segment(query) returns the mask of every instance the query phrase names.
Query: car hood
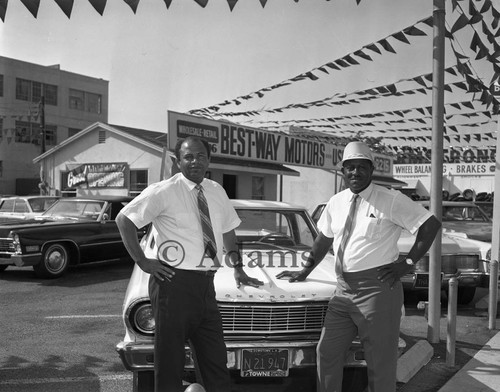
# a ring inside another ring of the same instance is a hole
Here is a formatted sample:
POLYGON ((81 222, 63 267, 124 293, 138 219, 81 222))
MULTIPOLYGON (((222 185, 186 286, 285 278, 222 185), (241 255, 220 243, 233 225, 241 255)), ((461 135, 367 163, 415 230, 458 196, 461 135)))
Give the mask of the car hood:
POLYGON ((469 238, 481 241, 490 242, 492 241, 492 223, 472 222, 443 222, 443 229, 448 232, 454 233, 454 232, 466 234, 468 238, 469 238))
MULTIPOLYGON (((480 254, 483 252, 479 242, 466 238, 462 235, 453 236, 443 233, 441 240, 442 243, 441 248, 441 255, 460 254, 480 254)), ((398 246, 400 253, 405 254, 409 252, 415 241, 415 236, 406 231, 403 231, 398 242, 398 246)))
POLYGON ((19 220, 19 219, 4 221, 0 222, 0 233, 10 232, 12 230, 16 230, 34 227, 38 227, 41 225, 55 225, 63 223, 63 224, 74 223, 78 220, 70 219, 56 219, 58 220, 50 219, 43 219, 37 218, 39 219, 29 219, 27 220, 23 219, 19 220))
MULTIPOLYGON (((334 271, 334 257, 329 253, 304 282, 295 282, 291 283, 286 279, 277 279, 276 275, 284 270, 297 271, 302 270, 301 261, 302 252, 285 254, 281 260, 277 256, 273 266, 268 264, 264 257, 260 265, 256 265, 255 258, 249 258, 250 250, 245 250, 242 257, 245 267, 244 269, 248 276, 263 281, 263 285, 258 287, 244 286, 237 288, 234 276, 234 269, 225 265, 219 268, 214 279, 217 300, 223 302, 275 302, 328 301, 331 297, 336 287, 336 277, 334 271)), ((124 309, 133 300, 148 297, 148 285, 149 275, 135 265, 127 290, 125 298, 124 309)))

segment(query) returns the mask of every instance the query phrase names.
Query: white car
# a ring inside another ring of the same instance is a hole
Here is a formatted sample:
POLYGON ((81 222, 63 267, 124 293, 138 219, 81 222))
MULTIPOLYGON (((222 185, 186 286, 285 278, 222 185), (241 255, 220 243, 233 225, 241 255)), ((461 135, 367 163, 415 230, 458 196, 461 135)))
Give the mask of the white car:
MULTIPOLYGON (((457 277, 458 283, 458 294, 457 303, 462 304, 467 304, 473 300, 477 287, 484 287, 488 280, 489 266, 489 260, 491 253, 491 243, 481 241, 468 238, 465 234, 443 231, 441 251, 441 281, 443 290, 447 290, 449 281, 453 277, 457 277)), ((416 262, 412 272, 401 278, 404 291, 427 292, 429 285, 429 253, 416 262)), ((415 237, 404 229, 397 244, 401 255, 407 255, 415 241, 415 237)), ((319 219, 327 203, 320 203, 312 213, 312 219, 316 223, 319 219)))
MULTIPOLYGON (((216 293, 223 322, 229 369, 239 377, 288 377, 291 369, 314 369, 316 365, 316 347, 329 301, 336 287, 333 256, 329 254, 304 282, 289 283, 287 279, 276 279, 276 275, 282 270, 301 270, 317 234, 316 226, 304 208, 280 202, 248 200, 231 200, 243 223, 235 230, 241 245, 243 260, 247 274, 266 283, 258 288, 246 286, 237 288, 233 276, 233 269, 224 263, 215 276, 216 293)), ((116 347, 125 367, 134 372, 134 383, 139 391, 151 385, 153 374, 153 348, 154 322, 147 289, 149 276, 135 265, 126 293, 123 308, 125 337, 116 347)), ((360 342, 355 340, 345 361, 347 367, 366 367, 360 342)), ((157 252, 153 229, 142 239, 142 245, 148 257, 155 257, 157 252)), ((188 375, 195 370, 190 348, 186 345, 186 361, 185 368, 188 375)), ((405 342, 400 339, 400 352, 405 346, 405 342)))
POLYGON ((40 215, 50 207, 53 203, 60 198, 57 196, 13 196, 11 197, 7 197, 0 200, 0 221, 19 220, 28 220, 40 215))

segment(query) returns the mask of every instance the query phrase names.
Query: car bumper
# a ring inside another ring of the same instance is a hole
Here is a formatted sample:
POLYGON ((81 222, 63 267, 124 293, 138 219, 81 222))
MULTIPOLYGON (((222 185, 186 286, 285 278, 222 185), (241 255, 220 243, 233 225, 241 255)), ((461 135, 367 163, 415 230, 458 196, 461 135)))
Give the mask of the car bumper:
MULTIPOLYGON (((227 364, 229 370, 241 370, 242 349, 289 349, 289 369, 311 368, 316 366, 316 349, 317 341, 305 341, 303 342, 290 342, 242 343, 226 342, 227 356, 228 361, 227 364)), ((116 348, 123 363, 126 369, 132 371, 154 370, 154 365, 153 344, 149 343, 132 343, 120 342, 116 348)), ((361 345, 358 341, 351 348, 346 360, 345 366, 350 367, 362 367, 366 366, 364 355, 361 345)), ((185 369, 194 369, 194 361, 189 347, 186 347, 186 358, 185 369)))
POLYGON ((13 255, 9 257, 4 256, 0 256, 0 265, 15 265, 19 267, 32 266, 38 264, 41 258, 41 254, 35 254, 31 255, 13 255))
MULTIPOLYGON (((442 274, 441 279, 441 287, 444 289, 448 288, 450 279, 456 276, 459 287, 481 287, 484 282, 484 272, 464 271, 457 274, 442 274)), ((429 273, 410 273, 402 277, 401 281, 405 290, 427 290, 428 288, 430 278, 429 273)))

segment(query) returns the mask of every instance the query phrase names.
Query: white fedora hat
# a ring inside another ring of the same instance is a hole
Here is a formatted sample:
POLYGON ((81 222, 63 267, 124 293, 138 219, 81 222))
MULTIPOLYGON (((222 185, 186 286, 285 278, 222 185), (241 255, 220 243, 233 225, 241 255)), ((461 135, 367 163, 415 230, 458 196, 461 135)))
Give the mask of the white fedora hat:
POLYGON ((350 142, 345 148, 343 152, 343 157, 340 163, 341 167, 345 161, 359 159, 370 160, 373 164, 373 158, 372 153, 368 145, 363 142, 354 141, 356 142, 350 142))

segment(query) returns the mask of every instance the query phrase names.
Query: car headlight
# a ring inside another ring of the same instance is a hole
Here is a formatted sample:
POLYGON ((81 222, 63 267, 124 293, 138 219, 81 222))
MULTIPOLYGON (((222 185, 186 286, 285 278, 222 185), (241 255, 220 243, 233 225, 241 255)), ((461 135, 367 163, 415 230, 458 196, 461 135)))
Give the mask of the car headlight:
POLYGON ((11 237, 13 242, 12 242, 14 254, 18 254, 18 255, 22 254, 22 252, 20 240, 18 234, 14 232, 10 232, 9 235, 9 237, 11 237))
POLYGON ((134 305, 131 310, 128 316, 129 325, 137 332, 141 334, 150 336, 154 335, 155 323, 153 315, 153 311, 150 303, 145 302, 141 302, 134 305))
POLYGON ((489 249, 488 250, 486 254, 486 260, 491 261, 491 255, 492 251, 491 248, 489 249))

